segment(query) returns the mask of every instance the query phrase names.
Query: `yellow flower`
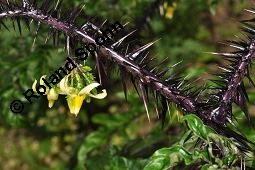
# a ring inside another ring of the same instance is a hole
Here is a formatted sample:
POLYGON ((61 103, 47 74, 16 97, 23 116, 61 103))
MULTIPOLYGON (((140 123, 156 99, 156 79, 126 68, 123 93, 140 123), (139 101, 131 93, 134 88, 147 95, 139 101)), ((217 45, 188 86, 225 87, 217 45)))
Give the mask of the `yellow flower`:
POLYGON ((172 5, 173 6, 168 6, 168 4, 166 3, 164 3, 164 7, 166 11, 165 16, 166 18, 171 19, 173 18, 175 10, 176 10, 177 5, 178 4, 174 2, 172 5))
POLYGON ((166 13, 166 18, 172 19, 174 14, 175 8, 170 6, 170 7, 167 8, 166 13))
POLYGON ((79 112, 83 102, 87 97, 90 97, 98 99, 102 99, 106 97, 107 96, 106 89, 102 90, 102 93, 101 93, 94 95, 90 92, 101 84, 97 83, 92 83, 88 85, 81 90, 79 92, 79 90, 72 87, 69 87, 67 83, 68 83, 68 76, 67 76, 61 80, 59 86, 60 86, 61 94, 65 94, 68 95, 67 100, 70 112, 70 113, 75 115, 76 117, 79 112))
POLYGON ((85 95, 81 96, 68 97, 67 100, 70 111, 71 114, 75 114, 77 117, 77 115, 79 112, 85 98, 85 95))
MULTIPOLYGON (((40 80, 40 85, 46 86, 45 87, 45 93, 42 95, 47 95, 49 109, 50 108, 54 105, 54 103, 58 98, 59 94, 63 95, 67 95, 67 101, 69 109, 71 114, 77 115, 78 114, 85 99, 88 103, 90 101, 90 97, 98 99, 102 99, 106 97, 107 95, 106 91, 104 88, 100 94, 91 93, 91 91, 99 86, 100 84, 95 82, 88 85, 84 87, 84 83, 81 78, 77 75, 72 74, 75 72, 71 72, 73 73, 69 74, 62 79, 57 85, 52 88, 48 87, 43 80, 43 78, 46 78, 46 75, 43 75, 40 80), (72 76, 72 79, 70 79, 70 76, 72 76), (75 75, 75 79, 73 78, 75 75)), ((36 80, 35 80, 32 86, 33 91, 36 93, 40 93, 39 91, 37 92, 36 89, 38 81, 36 80)), ((91 76, 89 80, 93 82, 93 76, 91 76)))
MULTIPOLYGON (((55 100, 59 99, 58 98, 58 92, 57 94, 56 89, 52 88, 51 89, 46 85, 42 79, 42 78, 46 78, 46 75, 43 75, 40 79, 40 85, 42 85, 46 87, 46 91, 45 91, 44 95, 47 95, 48 103, 49 101, 48 105, 50 109, 54 104, 55 100)), ((37 81, 38 80, 35 80, 32 86, 33 91, 37 93, 36 89, 37 81)))
POLYGON ((51 90, 50 88, 48 95, 47 93, 47 98, 49 102, 48 106, 49 106, 50 109, 54 104, 54 103, 58 98, 59 95, 53 87, 51 90))
MULTIPOLYGON (((46 87, 46 91, 44 95, 47 95, 49 91, 49 87, 46 85, 42 79, 43 77, 45 80, 46 76, 47 75, 43 75, 40 79, 40 84, 38 85, 42 85, 46 87)), ((32 86, 33 91, 37 93, 36 89, 37 81, 38 80, 35 80, 32 86)))

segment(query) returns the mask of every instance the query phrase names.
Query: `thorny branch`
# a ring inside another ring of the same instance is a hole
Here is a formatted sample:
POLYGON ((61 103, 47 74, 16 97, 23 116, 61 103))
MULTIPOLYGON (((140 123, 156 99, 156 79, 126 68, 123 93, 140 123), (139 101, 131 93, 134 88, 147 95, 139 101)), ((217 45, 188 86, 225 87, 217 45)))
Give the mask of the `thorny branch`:
MULTIPOLYGON (((250 142, 246 138, 233 131, 226 126, 227 121, 231 120, 232 110, 232 103, 237 102, 241 108, 244 101, 240 94, 243 92, 237 91, 242 83, 243 79, 249 75, 248 71, 254 57, 255 37, 254 39, 255 30, 249 27, 254 36, 250 36, 251 41, 245 43, 246 47, 238 47, 242 52, 223 54, 223 56, 232 57, 235 59, 234 66, 229 71, 226 67, 228 79, 223 89, 220 89, 218 94, 214 96, 218 98, 217 102, 208 100, 198 101, 199 90, 189 93, 186 92, 189 87, 183 88, 186 85, 183 80, 177 78, 171 77, 167 79, 162 79, 167 72, 167 71, 156 72, 155 68, 151 69, 146 66, 147 55, 143 53, 154 43, 149 43, 131 52, 123 54, 119 52, 116 49, 131 33, 121 38, 120 40, 110 47, 104 46, 98 47, 98 54, 99 58, 104 57, 108 60, 112 61, 118 65, 120 69, 131 74, 131 79, 135 81, 139 86, 147 113, 148 95, 148 88, 151 87, 156 94, 155 100, 161 98, 162 112, 162 119, 165 118, 166 107, 168 107, 168 102, 172 102, 181 108, 186 114, 193 113, 200 117, 204 122, 206 124, 214 128, 217 132, 226 136, 234 138, 239 144, 241 149, 248 149, 246 142, 250 142)), ((16 19, 19 25, 19 18, 24 18, 26 22, 30 19, 37 21, 39 26, 42 22, 43 23, 58 31, 63 32, 66 36, 78 41, 79 40, 84 43, 95 43, 95 39, 85 30, 74 25, 74 22, 81 10, 73 13, 68 20, 63 20, 57 15, 53 15, 54 12, 58 14, 58 3, 53 9, 49 10, 50 5, 50 0, 45 0, 41 8, 36 8, 34 3, 24 0, 22 1, 22 5, 12 4, 8 1, 1 0, 2 4, 0 6, 0 24, 6 27, 2 21, 3 19, 7 18, 16 19)))

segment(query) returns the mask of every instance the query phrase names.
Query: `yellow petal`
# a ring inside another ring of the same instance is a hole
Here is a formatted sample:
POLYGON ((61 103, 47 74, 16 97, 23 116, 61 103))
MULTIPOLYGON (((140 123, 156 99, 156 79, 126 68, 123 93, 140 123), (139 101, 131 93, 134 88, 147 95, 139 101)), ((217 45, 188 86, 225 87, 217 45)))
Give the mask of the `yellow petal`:
POLYGON ((90 92, 91 91, 95 88, 99 86, 101 84, 97 83, 92 83, 88 85, 81 90, 78 94, 79 95, 89 94, 90 92))
POLYGON ((46 87, 46 91, 44 95, 47 95, 48 94, 50 89, 49 88, 44 82, 42 79, 43 77, 45 80, 46 76, 47 75, 43 75, 40 79, 40 85, 42 85, 46 87))
POLYGON ((51 108, 52 108, 53 104, 54 106, 55 100, 49 100, 48 103, 48 107, 51 108))
POLYGON ((84 98, 85 100, 85 95, 81 96, 79 96, 71 97, 71 96, 67 98, 67 100, 70 111, 71 114, 75 114, 77 117, 77 115, 79 112, 82 105, 84 98))
POLYGON ((45 80, 46 76, 47 75, 43 75, 40 79, 40 85, 45 85, 44 81, 41 79, 44 78, 45 80))
POLYGON ((175 8, 173 7, 168 7, 166 13, 166 17, 170 19, 172 19, 174 14, 175 8))
POLYGON ((49 108, 51 108, 54 104, 55 100, 57 100, 59 95, 56 91, 56 90, 52 88, 51 90, 50 88, 48 95, 47 93, 47 98, 49 103, 48 104, 49 108))
POLYGON ((60 81, 59 86, 61 91, 64 92, 66 91, 66 87, 65 83, 66 81, 66 77, 65 77, 60 81))
POLYGON ((76 88, 70 87, 67 85, 68 80, 68 76, 66 76, 60 81, 59 86, 60 90, 59 94, 68 95, 73 95, 73 92, 74 94, 76 90, 74 89, 76 88))
POLYGON ((33 91, 36 92, 36 88, 37 80, 35 80, 32 86, 33 91))
POLYGON ((98 99, 102 99, 106 97, 107 95, 107 93, 105 89, 104 90, 103 88, 102 93, 95 95, 94 95, 90 93, 89 92, 88 96, 98 99))
POLYGON ((54 88, 51 88, 49 91, 48 96, 47 94, 47 99, 50 100, 57 100, 59 95, 58 94, 54 88))

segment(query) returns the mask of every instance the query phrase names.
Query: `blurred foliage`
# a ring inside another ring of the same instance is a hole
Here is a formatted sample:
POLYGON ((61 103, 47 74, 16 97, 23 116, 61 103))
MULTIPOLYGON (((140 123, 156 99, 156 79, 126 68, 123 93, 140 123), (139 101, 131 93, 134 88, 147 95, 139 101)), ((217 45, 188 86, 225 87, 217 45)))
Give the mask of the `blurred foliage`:
MULTIPOLYGON (((186 166, 199 162, 199 168, 204 169, 236 169, 240 168, 234 164, 244 156, 238 150, 234 143, 229 139, 216 134, 213 130, 203 124, 203 123, 199 118, 194 115, 186 115, 184 118, 187 122, 188 125, 191 130, 186 133, 178 142, 169 148, 163 148, 156 151, 151 158, 149 162, 143 170, 157 170, 168 169, 176 166, 182 162, 184 162, 186 166), (196 146, 199 140, 203 142, 203 148, 194 147, 194 143, 196 146), (220 154, 217 150, 224 150, 224 155, 220 154)), ((251 159, 249 163, 251 167, 254 163, 254 156, 251 152, 249 158, 251 159)))
MULTIPOLYGON (((32 86, 33 81, 45 74, 49 75, 62 65, 66 57, 64 50, 64 41, 58 47, 54 47, 51 42, 44 44, 44 39, 47 34, 47 26, 43 27, 35 43, 33 43, 34 32, 29 32, 22 24, 23 30, 22 35, 19 35, 18 31, 1 29, 0 40, 1 51, 0 72, 0 103, 1 109, 0 116, 0 169, 19 169, 23 170, 32 169, 42 170, 47 169, 59 169, 118 170, 138 170, 143 169, 147 170, 176 169, 191 169, 197 167, 204 169, 238 169, 237 161, 244 156, 237 152, 231 140, 216 134, 206 126, 194 115, 183 116, 174 106, 170 108, 165 127, 161 129, 161 124, 153 107, 149 108, 153 121, 148 122, 143 104, 140 100, 134 89, 130 88, 126 103, 119 77, 114 75, 103 87, 107 89, 108 95, 106 99, 98 101, 92 100, 90 104, 85 102, 77 118, 71 115, 64 97, 60 97, 53 109, 48 109, 46 97, 42 97, 30 105, 21 94, 32 86), (24 112, 20 114, 15 114, 10 111, 9 105, 13 99, 19 99, 26 103, 24 112), (211 141, 217 143, 219 148, 226 149, 226 155, 218 155, 214 151, 211 141), (197 140, 206 144, 202 148, 197 148, 195 144, 197 140)), ((151 4, 152 0, 103 0, 91 1, 74 0, 72 1, 64 1, 62 11, 67 11, 81 3, 85 3, 84 12, 90 16, 95 16, 112 21, 129 22, 130 28, 135 28, 139 34, 139 38, 144 43, 160 39, 153 47, 152 52, 159 62, 167 57, 169 66, 181 61, 181 66, 186 68, 180 70, 191 78, 200 78, 196 83, 201 86, 211 77, 207 72, 216 70, 215 65, 222 62, 221 58, 205 53, 211 51, 222 51, 228 48, 216 43, 225 39, 231 39, 238 31, 238 22, 233 22, 232 18, 240 19, 240 14, 243 9, 251 7, 249 1, 219 0, 168 0, 159 7, 155 6, 151 12, 144 12, 151 4), (136 22, 147 15, 151 17, 146 19, 136 22)), ((238 129, 248 137, 251 141, 255 141, 255 131, 249 127, 241 110, 233 108, 238 122, 238 129)), ((250 111, 253 121, 255 110, 255 90, 249 87, 250 111)), ((246 165, 255 167, 253 154, 247 154, 248 159, 246 165)), ((90 57, 86 64, 93 68, 94 60, 90 57)), ((13 24, 6 19, 6 25, 10 26, 13 24)), ((34 26, 31 30, 37 29, 34 26)))

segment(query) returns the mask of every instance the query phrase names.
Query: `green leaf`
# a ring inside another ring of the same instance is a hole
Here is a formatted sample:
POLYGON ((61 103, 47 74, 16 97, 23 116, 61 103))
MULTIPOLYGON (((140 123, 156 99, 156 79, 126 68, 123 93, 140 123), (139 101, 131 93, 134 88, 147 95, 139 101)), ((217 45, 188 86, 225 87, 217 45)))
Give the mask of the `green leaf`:
POLYGON ((237 159, 237 155, 232 153, 228 154, 223 160, 225 166, 226 165, 230 167, 231 166, 235 163, 237 159))
POLYGON ((30 127, 31 123, 28 122, 24 116, 23 117, 21 112, 21 114, 14 114, 14 113, 10 111, 9 107, 7 105, 3 105, 4 108, 1 114, 0 113, 0 118, 3 118, 4 121, 11 126, 15 128, 26 128, 30 127))
POLYGON ((109 149, 106 150, 97 154, 95 154, 91 155, 89 159, 86 162, 87 166, 86 168, 90 170, 134 170, 140 170, 145 166, 146 160, 143 159, 127 158, 119 155, 119 151, 117 147, 113 146, 110 146, 109 149))
POLYGON ((77 170, 80 169, 84 169, 85 162, 87 158, 87 154, 93 150, 101 146, 106 143, 106 142, 111 131, 110 131, 106 129, 102 128, 97 131, 92 133, 91 133, 87 136, 85 138, 78 152, 78 164, 76 168, 77 170))
POLYGON ((201 170, 218 170, 218 166, 216 165, 206 164, 202 166, 201 170))
POLYGON ((193 162, 192 155, 182 147, 180 146, 174 146, 170 148, 164 148, 159 150, 155 152, 150 161, 145 167, 144 170, 164 170, 174 166, 178 163, 183 161, 184 159, 185 164, 188 165, 192 163, 193 162))
POLYGON ((94 117, 93 115, 92 122, 97 124, 102 125, 110 129, 112 129, 122 126, 126 123, 130 121, 130 119, 134 116, 131 114, 116 114, 112 115, 102 114, 96 114, 94 117))
POLYGON ((208 126, 204 125, 201 119, 195 115, 191 114, 184 116, 184 120, 186 120, 190 129, 198 136, 205 140, 207 139, 209 134, 212 133, 214 133, 214 131, 210 128, 208 126))

